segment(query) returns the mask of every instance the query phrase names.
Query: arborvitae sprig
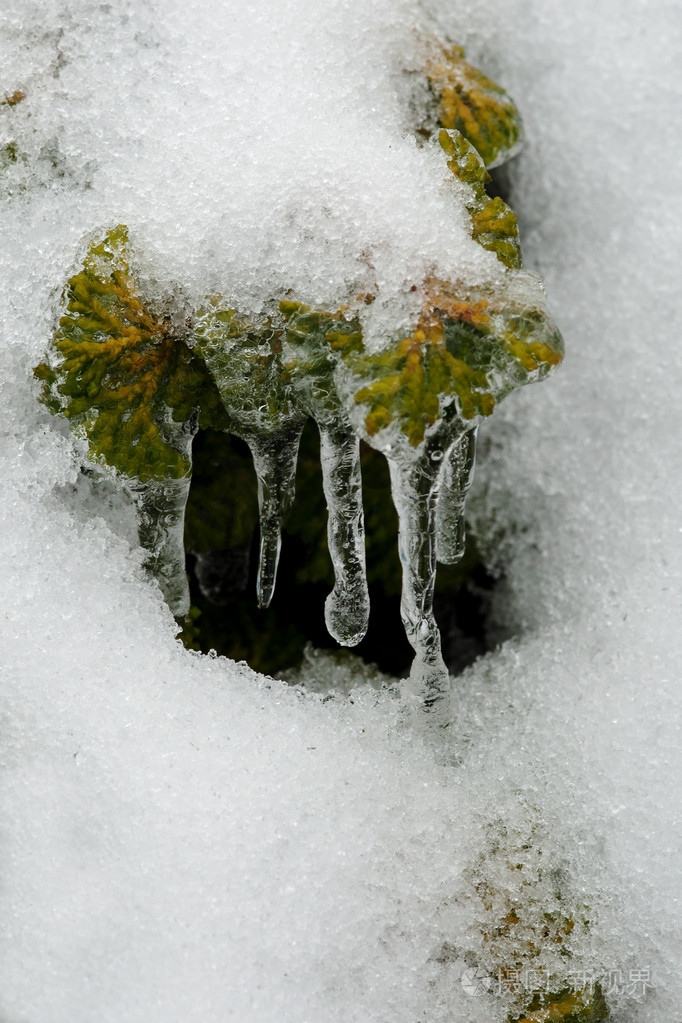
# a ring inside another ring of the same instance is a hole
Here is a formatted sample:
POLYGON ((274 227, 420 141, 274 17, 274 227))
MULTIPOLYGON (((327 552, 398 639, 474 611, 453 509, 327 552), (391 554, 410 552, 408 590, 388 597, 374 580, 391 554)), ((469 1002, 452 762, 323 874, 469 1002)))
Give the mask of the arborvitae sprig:
MULTIPOLYGON (((513 389, 543 376, 561 360, 562 341, 546 312, 541 284, 522 270, 516 217, 501 199, 488 198, 486 163, 500 162, 520 140, 518 114, 504 92, 464 62, 461 50, 442 46, 432 50, 427 75, 439 102, 440 142, 468 215, 471 238, 494 256, 489 283, 472 287, 462 280, 416 279, 411 290, 421 297, 420 315, 407 335, 388 336, 379 351, 364 344, 360 296, 333 312, 274 295, 270 314, 246 315, 220 296, 207 297, 198 311, 178 327, 167 308, 149 305, 138 293, 130 267, 127 231, 121 225, 90 249, 82 270, 68 281, 63 300, 63 314, 47 361, 35 370, 44 383, 41 398, 53 412, 64 414, 88 440, 91 459, 116 470, 128 481, 141 518, 141 539, 170 604, 182 610, 187 601, 182 544, 182 515, 189 485, 191 438, 198 424, 239 435, 249 447, 257 474, 261 540, 257 589, 261 606, 268 606, 274 589, 282 524, 293 497, 299 439, 306 418, 315 419, 322 439, 324 491, 334 527, 328 536, 335 569, 334 589, 327 599, 327 629, 341 642, 357 642, 367 624, 358 435, 387 456, 401 511, 401 535, 412 529, 429 534, 425 485, 436 485, 440 457, 449 467, 464 441, 472 448, 475 426, 513 389), (341 605, 351 592, 350 607, 358 622, 341 605)), ((241 503, 231 487, 204 482, 205 496, 213 501, 214 513, 194 515, 197 537, 189 547, 200 553, 247 544, 254 499, 241 503), (242 509, 218 542, 211 524, 222 498, 242 509)), ((423 628, 404 616, 408 636, 437 696, 442 665, 438 633, 430 608, 434 577, 429 556, 404 567, 404 594, 423 618, 423 628)), ((467 485, 464 460, 442 474, 461 500, 439 518, 460 528, 467 485)), ((217 431, 213 434, 216 470, 225 463, 217 431)), ((450 544, 444 555, 449 563, 462 553, 450 544)))
MULTIPOLYGON (((442 318, 438 316, 438 310, 426 299, 420 319, 413 333, 380 353, 359 356, 349 360, 354 374, 367 383, 355 392, 355 403, 369 406, 364 425, 370 438, 395 421, 414 447, 423 441, 426 429, 441 417, 444 400, 457 396, 462 418, 466 420, 491 413, 494 403, 487 391, 489 384, 484 373, 456 356, 448 349, 442 318)), ((462 304, 460 322, 466 330, 483 334, 488 328, 488 319, 482 304, 462 304)))
POLYGON ((218 405, 214 387, 205 368, 167 320, 153 314, 138 296, 129 268, 127 229, 121 225, 110 231, 100 244, 91 246, 81 271, 68 281, 62 300, 62 313, 48 361, 37 367, 34 374, 44 382, 40 398, 52 411, 63 414, 88 440, 91 460, 140 481, 177 479, 187 475, 191 467, 185 454, 174 442, 174 435, 197 419, 200 406, 207 415, 218 405))
POLYGON ((436 120, 440 127, 460 132, 475 148, 487 166, 494 166, 508 158, 523 140, 520 113, 505 90, 464 60, 465 52, 461 47, 432 40, 429 46, 423 69, 437 104, 436 120))
POLYGON ((517 220, 509 206, 500 197, 490 198, 484 186, 491 180, 480 155, 469 141, 459 132, 442 129, 438 136, 438 142, 446 155, 448 166, 453 175, 469 187, 471 193, 465 203, 470 217, 472 238, 484 248, 495 253, 498 259, 509 269, 521 268, 521 253, 517 220))

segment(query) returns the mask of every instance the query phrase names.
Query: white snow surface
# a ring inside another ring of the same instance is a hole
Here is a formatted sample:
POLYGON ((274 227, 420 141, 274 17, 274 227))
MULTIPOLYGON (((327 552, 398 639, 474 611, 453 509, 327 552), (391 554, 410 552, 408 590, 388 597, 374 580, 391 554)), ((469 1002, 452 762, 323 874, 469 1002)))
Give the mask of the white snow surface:
POLYGON ((191 302, 199 292, 224 289, 255 309, 273 289, 291 287, 324 302, 361 278, 368 254, 389 295, 430 265, 486 272, 440 186, 443 168, 404 137, 408 114, 395 68, 423 14, 399 0, 269 3, 21 2, 1 16, 3 92, 26 91, 25 102, 0 112, 1 143, 16 136, 28 158, 9 168, 12 195, 0 198, 2 457, 0 636, 3 711, 0 1017, 4 1023, 279 1021, 409 1023, 503 1021, 509 1006, 493 991, 473 996, 460 984, 463 968, 484 960, 485 912, 475 887, 483 878, 513 893, 513 881, 489 850, 532 844, 546 864, 526 900, 587 910, 591 925, 572 937, 573 970, 622 971, 610 1000, 615 1023, 675 1020, 682 1002, 680 668, 681 503, 680 151, 682 9, 676 1, 485 0, 477 5, 431 0, 429 11, 480 67, 506 86, 523 112, 528 143, 509 171, 527 265, 542 272, 569 354, 556 379, 512 396, 484 429, 470 515, 491 564, 506 574, 494 615, 509 639, 453 681, 454 727, 436 739, 424 733, 417 708, 318 657, 308 668, 311 692, 258 676, 246 666, 185 651, 117 508, 103 504, 78 477, 78 444, 37 404, 31 372, 49 342, 59 288, 78 260, 86 232, 128 221, 149 278, 191 302), (338 683, 335 700, 311 691, 338 683))

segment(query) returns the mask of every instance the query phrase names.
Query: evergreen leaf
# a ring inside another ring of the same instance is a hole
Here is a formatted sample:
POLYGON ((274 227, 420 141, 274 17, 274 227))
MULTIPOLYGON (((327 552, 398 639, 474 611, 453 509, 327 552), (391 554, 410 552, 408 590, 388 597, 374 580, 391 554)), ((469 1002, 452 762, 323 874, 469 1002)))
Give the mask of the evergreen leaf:
POLYGON ((495 253, 498 259, 509 269, 519 269, 521 265, 521 254, 517 220, 511 208, 499 197, 489 198, 485 186, 490 179, 481 158, 474 148, 461 133, 442 129, 438 137, 441 147, 446 154, 448 166, 452 174, 469 187, 469 197, 465 204, 470 217, 472 238, 484 248, 495 253))
POLYGON ((458 131, 473 145, 487 167, 495 166, 509 157, 522 141, 522 128, 520 115, 514 103, 503 89, 464 59, 465 53, 461 47, 432 42, 423 69, 438 104, 438 122, 442 128, 458 131))
POLYGON ((129 266, 127 229, 121 224, 109 232, 100 244, 91 245, 81 270, 67 282, 62 301, 62 313, 47 362, 37 367, 34 375, 43 382, 41 400, 54 413, 61 413, 87 438, 92 460, 142 482, 183 477, 191 470, 183 436, 190 432, 200 403, 210 408, 216 403, 215 391, 204 367, 177 334, 169 320, 153 313, 138 296, 129 266))

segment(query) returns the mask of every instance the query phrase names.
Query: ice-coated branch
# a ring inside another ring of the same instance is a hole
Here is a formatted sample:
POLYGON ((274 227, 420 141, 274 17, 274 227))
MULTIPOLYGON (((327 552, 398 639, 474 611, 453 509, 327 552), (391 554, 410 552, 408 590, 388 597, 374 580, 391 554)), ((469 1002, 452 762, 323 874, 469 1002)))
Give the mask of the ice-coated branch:
POLYGON ((203 425, 242 437, 250 447, 258 483, 260 546, 257 592, 258 606, 268 607, 274 593, 284 518, 293 501, 299 443, 306 420, 313 419, 319 428, 321 473, 328 512, 328 546, 336 580, 324 606, 328 631, 340 644, 355 645, 364 637, 369 615, 359 448, 361 438, 387 457, 399 527, 399 547, 403 578, 401 616, 415 655, 411 678, 427 709, 446 720, 448 679, 433 611, 436 562, 455 563, 464 551, 464 505, 472 475, 477 428, 512 389, 546 377, 562 360, 562 339, 547 310, 541 282, 522 270, 517 221, 509 206, 486 193, 487 167, 500 162, 516 148, 522 135, 517 110, 505 92, 464 61, 463 50, 432 41, 425 43, 420 66, 433 98, 432 111, 415 131, 422 139, 436 131, 430 150, 439 145, 453 181, 452 200, 458 216, 468 217, 470 236, 493 265, 488 277, 465 281, 459 268, 449 277, 426 277, 404 285, 420 308, 411 329, 389 329, 382 342, 365 345, 362 322, 366 303, 381 297, 381 288, 350 297, 336 310, 314 308, 290 294, 273 296, 257 315, 244 315, 222 295, 209 295, 193 315, 141 297, 133 274, 127 228, 120 225, 88 249, 81 269, 66 283, 59 324, 47 360, 35 370, 42 383, 41 399, 52 412, 63 414, 88 442, 91 460, 114 475, 133 497, 138 513, 140 541, 171 609, 181 617, 189 604, 182 540, 184 510, 190 483, 192 434, 203 425))

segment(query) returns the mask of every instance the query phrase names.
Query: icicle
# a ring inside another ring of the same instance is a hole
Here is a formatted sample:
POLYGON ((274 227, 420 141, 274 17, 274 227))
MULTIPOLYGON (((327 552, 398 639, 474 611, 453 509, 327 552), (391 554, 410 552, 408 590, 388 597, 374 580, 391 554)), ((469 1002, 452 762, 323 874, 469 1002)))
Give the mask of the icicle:
POLYGON ((454 564, 463 556, 465 547, 465 532, 464 511, 466 496, 473 477, 475 458, 477 427, 456 440, 443 458, 439 496, 437 504, 437 560, 443 564, 454 564))
POLYGON ((190 604, 189 590, 185 568, 184 535, 184 517, 191 479, 191 473, 178 479, 154 480, 148 482, 130 481, 125 485, 137 509, 138 533, 141 546, 147 551, 146 566, 159 583, 165 599, 174 615, 180 618, 188 613, 190 604))
POLYGON ((328 511, 328 545, 335 572, 335 584, 325 603, 325 621, 330 635, 342 645, 353 646, 360 642, 366 632, 369 615, 369 598, 366 579, 362 493, 358 438, 349 424, 339 419, 334 425, 318 424, 320 433, 323 485, 328 511))
POLYGON ((399 519, 399 550, 403 574, 401 614, 407 637, 415 652, 415 656, 410 675, 412 684, 422 698, 425 710, 434 713, 443 724, 449 721, 448 695, 449 676, 441 654, 440 635, 433 612, 433 598, 436 568, 436 506, 443 453, 441 444, 433 439, 425 442, 423 453, 417 457, 400 460, 388 457, 393 498, 399 519))
POLYGON ((283 518, 293 502, 298 451, 304 420, 297 419, 286 421, 286 425, 274 433, 262 434, 242 434, 250 448, 258 481, 258 494, 260 518, 260 547, 257 583, 257 600, 259 608, 267 608, 271 602, 274 591, 281 544, 281 530, 283 518))

